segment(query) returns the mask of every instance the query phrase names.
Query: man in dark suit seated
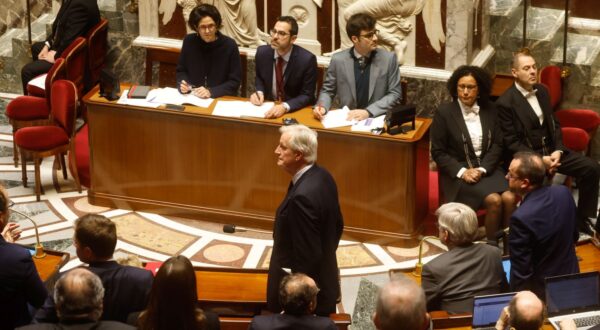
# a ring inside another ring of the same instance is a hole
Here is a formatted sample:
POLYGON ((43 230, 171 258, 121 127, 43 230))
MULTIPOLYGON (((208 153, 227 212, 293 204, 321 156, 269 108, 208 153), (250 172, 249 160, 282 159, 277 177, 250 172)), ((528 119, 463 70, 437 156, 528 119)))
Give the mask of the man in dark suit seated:
POLYGON ((271 37, 271 45, 265 45, 258 47, 255 55, 256 71, 256 92, 251 95, 250 100, 254 105, 260 105, 266 100, 280 101, 265 114, 265 118, 278 118, 285 114, 310 105, 314 102, 317 73, 316 56, 303 48, 293 43, 297 40, 298 24, 292 16, 282 16, 277 19, 274 28, 270 31, 271 37))
MULTIPOLYGON (((598 205, 598 195, 600 176, 600 165, 595 161, 576 152, 570 151, 563 144, 560 124, 554 116, 549 93, 544 85, 537 83, 537 72, 536 61, 527 49, 522 49, 513 56, 511 71, 516 83, 498 98, 497 105, 501 125, 503 133, 504 145, 508 152, 507 163, 517 151, 530 151, 540 154, 547 169, 552 173, 556 172, 575 177, 579 193, 579 199, 577 209, 577 222, 579 229, 583 232, 594 235, 589 219, 597 217, 598 205)), ((596 222, 596 230, 600 230, 600 221, 596 222)))
POLYGON ((37 76, 48 72, 57 58, 59 58, 64 50, 78 37, 84 35, 100 21, 100 11, 96 0, 63 0, 56 17, 52 25, 52 30, 46 41, 36 42, 31 46, 33 61, 25 65, 22 69, 21 73, 24 95, 27 95, 27 85, 29 81, 37 76))
POLYGON ((483 243, 474 243, 478 230, 477 216, 471 208, 461 203, 448 203, 441 206, 436 212, 438 219, 439 236, 442 243, 448 247, 449 251, 442 254, 424 265, 422 273, 422 285, 426 293, 428 310, 444 310, 450 313, 469 313, 473 310, 473 296, 499 293, 508 289, 507 281, 502 265, 501 251, 497 248, 483 243))
POLYGON ((99 277, 85 268, 76 268, 63 275, 57 282, 54 288, 54 294, 59 323, 45 323, 35 324, 19 328, 20 330, 53 329, 76 329, 80 330, 91 329, 111 329, 120 330, 135 329, 134 327, 115 321, 99 321, 103 308, 104 288, 99 277))
POLYGON ((313 279, 320 289, 317 298, 316 315, 325 316, 336 312, 336 303, 340 294, 339 271, 337 264, 336 252, 343 229, 343 220, 340 208, 336 183, 329 172, 316 164, 317 152, 317 133, 302 124, 280 127, 281 137, 275 152, 278 158, 277 164, 293 177, 288 188, 288 192, 276 212, 273 234, 273 247, 269 267, 267 289, 267 305, 271 312, 278 313, 282 310, 279 301, 279 287, 281 280, 288 272, 305 274, 313 279))
POLYGON ((546 170, 542 157, 532 152, 518 152, 510 164, 507 176, 509 184, 509 189, 522 198, 521 204, 513 213, 510 220, 509 247, 511 265, 510 286, 512 291, 530 290, 536 294, 540 299, 544 299, 545 286, 544 279, 548 277, 576 273, 580 272, 575 250, 576 222, 576 206, 572 195, 568 188, 562 185, 543 186, 546 170))
POLYGON ((394 276, 389 283, 380 289, 377 301, 376 311, 373 316, 373 323, 378 330, 391 330, 404 329, 423 330, 432 328, 430 317, 426 309, 426 300, 424 291, 415 281, 401 274, 394 276))
MULTIPOLYGON (((73 240, 78 258, 83 262, 89 264, 89 270, 99 276, 102 281, 105 291, 102 320, 111 320, 126 322, 129 313, 140 311, 146 308, 153 280, 152 272, 136 267, 120 265, 112 258, 117 241, 116 226, 112 221, 101 215, 89 214, 75 220, 75 231, 73 240)), ((54 323, 58 321, 56 313, 54 300, 49 296, 44 305, 36 314, 35 319, 39 322, 47 322, 54 323)))
POLYGON ((319 289, 314 281, 309 277, 300 273, 296 273, 285 276, 281 282, 279 289, 279 298, 284 313, 258 316, 254 317, 248 329, 253 330, 290 329, 296 329, 333 330, 338 329, 330 318, 314 315, 315 308, 317 307, 317 295, 319 289))
POLYGON ((31 320, 30 307, 37 308, 42 305, 47 295, 46 289, 36 269, 29 251, 23 247, 12 243, 20 237, 20 230, 15 223, 9 223, 8 195, 2 186, 0 186, 0 229, 2 233, 0 239, 0 330, 13 329, 17 326, 28 324, 31 320))

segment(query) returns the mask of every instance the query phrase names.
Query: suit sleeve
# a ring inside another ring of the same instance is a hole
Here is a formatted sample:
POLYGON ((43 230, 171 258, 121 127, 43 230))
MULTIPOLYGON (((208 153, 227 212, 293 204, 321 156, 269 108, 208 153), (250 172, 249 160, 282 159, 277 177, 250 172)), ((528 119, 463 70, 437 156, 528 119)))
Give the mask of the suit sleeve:
POLYGON ((317 66, 316 57, 314 54, 310 54, 307 62, 302 65, 303 67, 297 69, 302 69, 302 87, 301 91, 299 95, 291 99, 286 101, 290 107, 290 112, 294 111, 309 105, 314 101, 314 97, 315 93, 317 76, 317 66))
POLYGON ((179 57, 177 66, 176 67, 176 76, 177 88, 181 93, 180 87, 181 81, 186 80, 184 81, 189 82, 188 71, 186 66, 189 49, 189 42, 187 37, 184 38, 179 57))
POLYGON ((52 295, 48 295, 45 301, 41 307, 36 311, 34 318, 37 323, 58 323, 58 318, 55 307, 55 303, 53 299, 52 295))
POLYGON ((325 79, 322 86, 316 106, 321 106, 328 110, 330 109, 333 100, 337 93, 337 82, 338 76, 337 67, 339 64, 337 58, 333 57, 327 70, 325 79))
POLYGON ((266 83, 265 81, 266 77, 263 77, 262 73, 265 71, 264 65, 268 65, 261 60, 265 55, 263 54, 262 47, 257 48, 257 53, 255 57, 256 64, 255 73, 255 90, 263 92, 266 99, 270 92, 266 91, 266 83))
POLYGON ((385 114, 387 110, 400 103, 401 97, 402 96, 400 80, 400 73, 396 55, 392 53, 391 57, 388 62, 387 71, 387 92, 385 96, 368 106, 366 110, 374 117, 376 117, 385 114))
POLYGON ((241 79, 241 60, 239 50, 237 46, 234 41, 231 41, 230 48, 227 53, 229 54, 229 59, 227 67, 228 71, 227 78, 225 82, 219 85, 214 86, 209 88, 211 94, 211 98, 215 98, 228 95, 230 96, 234 96, 238 95, 238 90, 240 85, 241 79))
POLYGON ((499 113, 499 117, 503 139, 504 146, 510 151, 511 155, 520 151, 534 151, 524 143, 525 139, 525 133, 521 123, 515 112, 516 111, 509 100, 504 100, 497 103, 497 108, 499 113))
POLYGON ((531 244, 533 244, 533 236, 529 228, 523 224, 521 220, 512 216, 510 222, 509 245, 511 265, 510 286, 512 291, 518 291, 528 289, 530 286, 530 281, 533 275, 532 263, 532 251, 531 244))
POLYGON ((445 114, 448 109, 447 107, 440 107, 434 116, 430 132, 431 136, 431 154, 438 167, 438 169, 447 175, 454 178, 463 166, 463 165, 447 152, 449 148, 448 143, 450 138, 448 128, 449 120, 445 114))
POLYGON ((311 200, 305 196, 301 195, 296 195, 290 200, 289 213, 289 220, 292 243, 292 272, 300 272, 314 278, 314 274, 318 271, 318 266, 323 257, 322 252, 322 245, 319 227, 319 221, 317 211, 311 200))
POLYGON ((421 281, 421 285, 425 293, 427 302, 427 311, 437 310, 441 310, 441 293, 438 287, 439 284, 435 276, 426 263, 422 270, 421 281))
POLYGON ((55 50, 57 55, 61 55, 64 50, 78 37, 84 35, 86 32, 87 22, 92 19, 88 14, 87 8, 81 3, 72 3, 69 11, 64 14, 65 20, 61 25, 61 34, 59 39, 55 45, 52 45, 52 49, 55 50))
MULTIPOLYGON (((489 149, 486 150, 484 156, 481 161, 481 165, 486 171, 488 176, 492 174, 497 168, 502 158, 503 148, 502 143, 502 131, 498 122, 497 110, 493 106, 492 110, 494 114, 493 119, 490 123, 489 133, 491 136, 489 149)), ((483 132, 483 134, 488 134, 488 132, 483 132)))

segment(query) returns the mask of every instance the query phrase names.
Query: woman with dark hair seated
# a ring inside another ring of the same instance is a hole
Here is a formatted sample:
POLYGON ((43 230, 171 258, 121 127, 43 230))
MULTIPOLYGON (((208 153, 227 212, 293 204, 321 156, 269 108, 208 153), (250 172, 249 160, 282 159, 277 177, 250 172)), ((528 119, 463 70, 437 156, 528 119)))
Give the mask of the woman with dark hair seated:
POLYGON ((164 330, 177 329, 204 329, 209 330, 220 329, 218 316, 210 312, 205 312, 197 306, 197 296, 196 279, 193 267, 190 261, 185 256, 174 256, 165 261, 156 274, 150 295, 150 300, 146 309, 140 313, 136 323, 130 315, 130 324, 135 324, 140 329, 164 330))
POLYGON ((234 40, 220 33, 219 29, 222 21, 221 16, 216 7, 206 4, 201 4, 193 9, 189 16, 188 25, 194 32, 185 36, 182 46, 176 71, 176 79, 180 93, 191 93, 201 98, 215 98, 228 95, 237 96, 241 80, 241 64, 239 50, 234 40))
POLYGON ((461 66, 455 70, 447 83, 447 88, 453 99, 452 103, 441 104, 434 117, 431 129, 431 155, 437 165, 440 177, 440 188, 443 192, 445 202, 459 202, 467 205, 476 211, 482 207, 486 209, 485 224, 485 231, 488 241, 496 241, 496 232, 507 225, 511 214, 515 207, 515 195, 508 191, 508 186, 502 170, 499 166, 502 156, 502 138, 495 107, 489 99, 492 84, 490 76, 482 69, 474 66, 461 66))

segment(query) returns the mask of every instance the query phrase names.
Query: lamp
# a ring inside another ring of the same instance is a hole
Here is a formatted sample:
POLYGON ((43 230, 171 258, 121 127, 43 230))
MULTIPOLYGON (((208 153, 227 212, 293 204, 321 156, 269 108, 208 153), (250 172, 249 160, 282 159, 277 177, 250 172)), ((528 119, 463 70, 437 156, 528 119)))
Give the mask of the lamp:
POLYGON ((9 203, 9 208, 11 211, 16 213, 31 221, 34 227, 36 240, 35 249, 35 253, 32 257, 39 259, 43 258, 47 255, 44 251, 43 247, 40 242, 37 224, 34 220, 27 215, 23 213, 12 208, 15 202, 11 201, 9 203))
POLYGON ((423 265, 422 260, 422 251, 423 243, 428 240, 438 240, 440 239, 436 236, 426 236, 421 239, 419 246, 418 260, 415 266, 415 269, 412 274, 417 277, 421 277, 423 265))

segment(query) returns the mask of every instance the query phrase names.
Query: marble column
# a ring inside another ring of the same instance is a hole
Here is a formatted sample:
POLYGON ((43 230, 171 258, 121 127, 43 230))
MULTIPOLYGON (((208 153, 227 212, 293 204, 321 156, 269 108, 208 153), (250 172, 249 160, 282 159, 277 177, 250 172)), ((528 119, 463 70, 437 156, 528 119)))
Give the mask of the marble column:
MULTIPOLYGON (((472 46, 474 14, 474 2, 478 2, 471 0, 453 0, 447 1, 446 24, 446 44, 445 69, 451 71, 464 64, 470 63, 472 56, 472 46)), ((482 30, 487 30, 485 26, 482 30)))

